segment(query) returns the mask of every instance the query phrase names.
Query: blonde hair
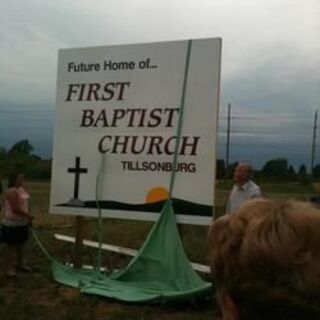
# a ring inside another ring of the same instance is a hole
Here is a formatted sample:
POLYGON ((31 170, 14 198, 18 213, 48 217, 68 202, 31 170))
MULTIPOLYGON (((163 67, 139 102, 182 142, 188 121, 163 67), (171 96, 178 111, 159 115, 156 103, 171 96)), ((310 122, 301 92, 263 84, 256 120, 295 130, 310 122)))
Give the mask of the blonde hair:
POLYGON ((256 199, 244 203, 235 214, 221 217, 213 223, 209 233, 209 240, 211 247, 212 270, 218 291, 229 294, 234 300, 240 311, 240 319, 320 319, 320 212, 307 203, 292 201, 281 202, 262 199, 256 199))

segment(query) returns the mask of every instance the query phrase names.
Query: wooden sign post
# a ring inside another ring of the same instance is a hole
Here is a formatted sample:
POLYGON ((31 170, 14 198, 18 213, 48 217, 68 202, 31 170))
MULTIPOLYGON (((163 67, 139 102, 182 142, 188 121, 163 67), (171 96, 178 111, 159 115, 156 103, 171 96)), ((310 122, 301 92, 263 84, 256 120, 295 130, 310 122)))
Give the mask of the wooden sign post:
POLYGON ((76 216, 75 219, 75 235, 74 254, 74 261, 73 261, 75 268, 80 269, 82 268, 82 251, 83 247, 84 231, 84 217, 80 216, 76 216))

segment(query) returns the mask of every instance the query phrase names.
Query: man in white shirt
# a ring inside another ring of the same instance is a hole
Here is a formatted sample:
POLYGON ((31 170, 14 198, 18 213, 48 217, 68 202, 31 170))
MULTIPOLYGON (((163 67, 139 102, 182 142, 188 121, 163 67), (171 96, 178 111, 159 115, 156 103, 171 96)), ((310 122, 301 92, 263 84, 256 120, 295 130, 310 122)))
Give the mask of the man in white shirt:
POLYGON ((253 173, 252 166, 248 163, 242 162, 237 165, 235 169, 233 177, 235 183, 230 193, 229 199, 228 201, 226 210, 227 214, 231 214, 237 210, 241 205, 243 203, 248 200, 255 198, 259 198, 263 196, 262 195, 260 187, 251 180, 250 179, 253 173))

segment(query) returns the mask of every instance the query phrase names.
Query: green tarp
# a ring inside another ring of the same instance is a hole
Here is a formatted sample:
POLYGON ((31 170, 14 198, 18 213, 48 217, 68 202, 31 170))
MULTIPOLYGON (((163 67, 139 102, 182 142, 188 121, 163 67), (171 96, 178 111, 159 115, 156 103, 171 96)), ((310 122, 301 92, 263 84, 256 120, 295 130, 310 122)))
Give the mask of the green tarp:
POLYGON ((94 294, 117 299, 122 301, 137 302, 157 302, 181 299, 185 299, 197 296, 210 294, 212 290, 212 284, 203 281, 200 277, 193 269, 185 253, 177 228, 171 201, 167 201, 158 220, 151 231, 143 246, 126 268, 110 275, 105 275, 96 271, 78 270, 61 264, 53 260, 52 265, 53 276, 56 281, 65 285, 79 288, 83 293, 94 294))

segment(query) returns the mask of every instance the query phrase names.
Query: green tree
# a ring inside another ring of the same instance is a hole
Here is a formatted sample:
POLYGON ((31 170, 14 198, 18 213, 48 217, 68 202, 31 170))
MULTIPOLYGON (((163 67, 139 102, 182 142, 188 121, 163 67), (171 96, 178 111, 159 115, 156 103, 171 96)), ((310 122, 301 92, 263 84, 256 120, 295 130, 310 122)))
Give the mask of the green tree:
POLYGON ((226 170, 227 172, 226 171, 227 178, 232 178, 233 174, 235 170, 235 169, 239 163, 240 162, 236 162, 229 164, 228 168, 226 168, 226 170))
POLYGON ((313 177, 315 178, 319 178, 320 176, 320 164, 316 164, 314 168, 313 169, 313 177))
POLYGON ((8 163, 8 155, 7 151, 4 147, 0 147, 0 178, 5 176, 5 172, 7 171, 8 163))
POLYGON ((26 138, 25 140, 23 140, 19 141, 12 146, 9 151, 9 154, 19 154, 30 155, 34 148, 29 142, 26 138))
POLYGON ((44 179, 50 178, 51 171, 50 162, 44 161, 38 156, 30 153, 35 149, 28 140, 22 140, 15 143, 8 151, 3 148, 0 148, 0 175, 5 176, 9 176, 11 173, 16 172, 23 173, 29 178, 41 179, 46 178, 44 179))
POLYGON ((221 179, 225 178, 226 172, 225 161, 222 159, 217 159, 216 174, 216 179, 221 179))
POLYGON ((279 158, 275 159, 272 159, 267 161, 263 167, 262 170, 265 175, 272 177, 276 177, 285 178, 287 175, 288 167, 288 163, 287 159, 283 158, 279 158))
POLYGON ((293 179, 294 181, 297 177, 297 175, 295 171, 295 170, 292 165, 290 165, 287 173, 287 178, 292 181, 293 179))
POLYGON ((299 168, 299 175, 302 176, 307 174, 306 169, 306 167, 303 163, 299 168))
POLYGON ((311 176, 307 174, 306 166, 303 163, 299 168, 298 176, 298 180, 301 185, 306 185, 304 186, 310 185, 310 184, 312 181, 311 176))

